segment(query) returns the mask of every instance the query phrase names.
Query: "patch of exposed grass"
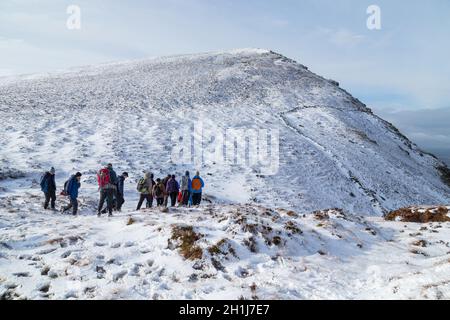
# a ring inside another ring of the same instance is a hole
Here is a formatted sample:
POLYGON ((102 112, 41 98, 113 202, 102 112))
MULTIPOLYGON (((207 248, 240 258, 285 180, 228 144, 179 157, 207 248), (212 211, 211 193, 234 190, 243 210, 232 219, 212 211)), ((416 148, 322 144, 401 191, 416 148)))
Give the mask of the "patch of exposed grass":
POLYGON ((415 242, 414 241, 413 246, 419 247, 423 247, 424 248, 428 246, 428 245, 427 241, 423 240, 419 240, 415 242))
POLYGON ((222 255, 227 257, 230 254, 235 257, 237 257, 234 249, 230 243, 228 239, 222 239, 216 244, 209 247, 208 250, 211 256, 222 255))
POLYGON ((329 220, 330 218, 330 217, 328 213, 329 212, 323 211, 316 211, 314 212, 313 212, 315 219, 319 220, 320 221, 329 220))
POLYGON ((125 225, 129 226, 135 223, 136 221, 130 216, 127 221, 127 224, 125 225))
POLYGON ((273 236, 272 242, 273 244, 278 246, 282 244, 282 240, 281 237, 277 236, 275 236, 274 238, 273 236))
POLYGON ((197 260, 203 258, 203 251, 200 247, 195 244, 197 241, 201 239, 202 235, 195 233, 192 226, 173 226, 172 231, 172 235, 171 239, 179 241, 179 246, 178 246, 180 253, 185 259, 192 260, 197 260))
POLYGON ((252 236, 248 239, 246 239, 245 238, 244 243, 249 249, 252 253, 258 253, 257 246, 256 238, 252 236))
POLYGON ((450 218, 448 216, 449 210, 445 207, 439 207, 424 209, 411 207, 409 208, 403 208, 392 212, 385 216, 385 220, 390 221, 395 221, 398 219, 403 222, 421 223, 438 222, 450 222, 450 218))
POLYGON ((45 243, 52 245, 63 243, 62 242, 65 240, 61 237, 59 238, 57 238, 49 240, 45 243))
POLYGON ((285 225, 285 229, 288 231, 289 231, 294 234, 301 234, 303 233, 301 229, 292 221, 288 221, 285 225))

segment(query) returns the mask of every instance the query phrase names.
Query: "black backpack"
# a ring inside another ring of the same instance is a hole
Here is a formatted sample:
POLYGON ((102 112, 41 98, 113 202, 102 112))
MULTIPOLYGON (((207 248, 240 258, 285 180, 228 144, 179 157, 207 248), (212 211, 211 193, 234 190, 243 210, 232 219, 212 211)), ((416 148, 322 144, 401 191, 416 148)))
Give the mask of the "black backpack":
POLYGON ((67 188, 69 183, 71 179, 71 178, 64 183, 64 188, 62 192, 61 193, 62 196, 67 196, 69 195, 68 190, 67 188))
POLYGON ((163 192, 162 191, 161 185, 159 184, 157 184, 155 188, 155 195, 157 198, 161 197, 163 192))

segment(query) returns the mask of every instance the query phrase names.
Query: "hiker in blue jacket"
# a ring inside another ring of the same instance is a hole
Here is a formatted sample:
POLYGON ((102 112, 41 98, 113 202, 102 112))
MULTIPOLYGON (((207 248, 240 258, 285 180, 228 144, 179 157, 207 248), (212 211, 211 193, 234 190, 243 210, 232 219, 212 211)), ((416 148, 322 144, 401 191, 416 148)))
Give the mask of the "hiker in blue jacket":
POLYGON ((69 197, 70 201, 70 204, 66 207, 62 207, 62 211, 63 215, 66 211, 72 209, 72 213, 74 216, 77 215, 78 207, 78 191, 81 186, 81 182, 80 182, 82 174, 78 172, 69 179, 65 188, 65 191, 69 197))
POLYGON ((41 189, 45 196, 44 209, 47 210, 51 200, 51 209, 55 211, 56 193, 55 171, 56 170, 52 167, 51 169, 42 176, 40 185, 41 189))
POLYGON ((198 170, 196 174, 192 180, 192 205, 197 206, 199 206, 201 202, 203 189, 205 186, 204 180, 200 177, 200 173, 198 170))

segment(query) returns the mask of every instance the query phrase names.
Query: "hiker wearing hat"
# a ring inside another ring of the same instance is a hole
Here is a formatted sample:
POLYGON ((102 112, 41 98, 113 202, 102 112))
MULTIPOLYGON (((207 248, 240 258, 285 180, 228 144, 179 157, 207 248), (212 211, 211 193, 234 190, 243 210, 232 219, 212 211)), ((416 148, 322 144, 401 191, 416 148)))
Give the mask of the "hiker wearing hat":
POLYGON ((153 195, 152 197, 153 186, 156 184, 153 179, 154 179, 154 175, 150 173, 145 173, 144 177, 140 179, 137 185, 137 190, 140 194, 140 197, 136 211, 138 211, 141 209, 142 205, 145 200, 147 201, 146 206, 147 208, 151 208, 153 205, 153 195))
POLYGON ((118 177, 117 188, 117 197, 116 210, 120 212, 122 207, 125 202, 124 195, 124 183, 125 181, 129 176, 127 172, 124 172, 123 174, 118 177))
POLYGON ((44 209, 47 210, 50 203, 51 201, 51 209, 55 211, 56 193, 55 173, 55 169, 53 167, 41 177, 41 181, 40 184, 42 192, 44 193, 45 197, 44 209))
POLYGON ((203 180, 200 176, 200 172, 198 170, 196 174, 192 180, 192 205, 197 206, 199 206, 201 202, 203 189, 205 186, 205 184, 203 180))
POLYGON ((62 211, 63 215, 66 211, 72 209, 72 213, 74 216, 77 215, 78 207, 78 191, 81 186, 81 179, 82 173, 78 172, 69 179, 66 183, 64 192, 69 196, 70 202, 70 203, 67 207, 63 207, 61 211, 62 211))

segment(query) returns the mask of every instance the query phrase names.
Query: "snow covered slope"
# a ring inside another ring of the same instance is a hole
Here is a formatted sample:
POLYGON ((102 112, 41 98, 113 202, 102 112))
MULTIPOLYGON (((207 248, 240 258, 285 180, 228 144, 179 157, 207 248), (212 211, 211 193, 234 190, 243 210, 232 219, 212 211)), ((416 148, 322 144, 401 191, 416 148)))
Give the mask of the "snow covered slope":
POLYGON ((197 209, 171 209, 167 215, 155 210, 126 214, 119 214, 110 219, 89 215, 84 208, 81 216, 75 218, 56 214, 43 213, 39 200, 34 197, 25 202, 22 196, 13 196, 0 206, 0 299, 256 299, 450 299, 450 242, 450 223, 432 223, 424 224, 384 221, 379 217, 358 217, 339 210, 328 210, 305 215, 280 209, 276 210, 250 205, 210 205, 197 209))
POLYGON ((95 197, 95 173, 101 164, 112 162, 119 171, 127 171, 132 174, 131 189, 144 170, 151 170, 161 177, 173 172, 200 169, 207 180, 207 194, 217 201, 236 203, 252 202, 268 206, 308 211, 337 207, 359 214, 380 215, 387 211, 411 205, 448 203, 450 187, 443 182, 439 168, 445 166, 439 160, 421 151, 389 124, 376 116, 365 106, 331 81, 314 74, 298 63, 270 51, 249 49, 220 53, 167 57, 89 67, 58 74, 2 79, 0 89, 0 176, 18 175, 25 178, 15 183, 1 184, 2 192, 24 190, 37 185, 31 182, 52 165, 57 169, 59 185, 75 170, 85 173, 82 195, 95 197), (272 176, 261 174, 259 168, 218 165, 206 165, 202 167, 180 165, 171 161, 171 133, 184 124, 198 124, 198 120, 222 128, 275 129, 280 131, 280 167, 278 173, 272 176))

